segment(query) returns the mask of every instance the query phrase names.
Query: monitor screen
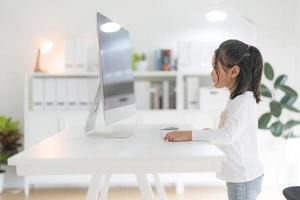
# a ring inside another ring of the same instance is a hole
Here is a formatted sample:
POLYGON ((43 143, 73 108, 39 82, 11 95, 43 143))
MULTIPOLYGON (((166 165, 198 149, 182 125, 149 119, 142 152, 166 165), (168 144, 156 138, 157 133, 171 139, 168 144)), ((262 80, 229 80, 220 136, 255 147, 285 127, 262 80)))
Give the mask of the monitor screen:
POLYGON ((134 104, 134 87, 133 76, 131 68, 131 47, 130 43, 129 32, 124 28, 120 26, 101 14, 97 12, 97 21, 98 39, 100 76, 103 91, 102 96, 103 106, 104 110, 108 110, 132 104, 134 104))

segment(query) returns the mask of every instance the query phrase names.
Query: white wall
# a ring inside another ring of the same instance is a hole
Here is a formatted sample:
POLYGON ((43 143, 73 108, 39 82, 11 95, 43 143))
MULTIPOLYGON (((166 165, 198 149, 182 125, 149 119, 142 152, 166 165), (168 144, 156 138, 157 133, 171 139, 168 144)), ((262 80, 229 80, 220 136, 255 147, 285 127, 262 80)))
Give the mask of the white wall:
POLYGON ((209 1, 187 0, 183 1, 165 0, 133 0, 129 1, 113 0, 28 0, 24 1, 16 0, 1 0, 0 11, 0 91, 1 95, 0 106, 0 114, 8 115, 21 121, 23 120, 24 74, 32 71, 34 66, 37 48, 44 39, 48 38, 54 41, 55 45, 51 56, 52 60, 48 65, 55 69, 63 68, 63 56, 64 40, 75 38, 89 38, 92 45, 96 39, 95 30, 95 12, 100 11, 127 28, 131 33, 133 48, 137 51, 144 51, 151 59, 151 54, 155 48, 176 48, 178 40, 193 40, 218 41, 235 37, 256 45, 261 49, 265 59, 273 64, 277 73, 287 73, 289 77, 289 84, 296 86, 296 75, 300 72, 294 63, 300 64, 299 59, 295 57, 295 47, 299 54, 299 37, 296 44, 296 34, 299 29, 299 25, 295 26, 299 20, 299 14, 296 21, 293 16, 300 7, 295 8, 295 0, 281 0, 249 1, 229 0, 215 6, 209 1), (205 12, 218 7, 228 12, 228 21, 221 23, 208 23, 204 18, 205 12), (258 29, 241 18, 245 15, 257 24, 258 29))

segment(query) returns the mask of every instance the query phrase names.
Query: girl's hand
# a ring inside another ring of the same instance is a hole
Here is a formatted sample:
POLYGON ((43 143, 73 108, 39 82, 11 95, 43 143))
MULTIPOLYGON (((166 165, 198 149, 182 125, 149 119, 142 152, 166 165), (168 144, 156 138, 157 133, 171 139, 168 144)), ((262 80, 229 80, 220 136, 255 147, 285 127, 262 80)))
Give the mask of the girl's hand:
POLYGON ((192 132, 190 131, 174 131, 167 133, 165 136, 164 140, 167 141, 165 140, 172 142, 187 141, 191 141, 192 139, 192 132))

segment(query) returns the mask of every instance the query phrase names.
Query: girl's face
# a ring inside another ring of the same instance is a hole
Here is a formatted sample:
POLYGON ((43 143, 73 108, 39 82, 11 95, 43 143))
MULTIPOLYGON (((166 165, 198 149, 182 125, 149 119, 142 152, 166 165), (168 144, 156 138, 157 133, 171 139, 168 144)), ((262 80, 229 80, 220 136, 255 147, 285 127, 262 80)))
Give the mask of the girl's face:
POLYGON ((236 77, 238 75, 239 71, 239 67, 236 65, 231 68, 228 69, 219 62, 216 63, 215 60, 215 54, 212 59, 212 63, 213 69, 211 73, 211 78, 214 84, 214 87, 219 88, 223 88, 225 87, 230 89, 230 91, 233 87, 235 83, 236 77))

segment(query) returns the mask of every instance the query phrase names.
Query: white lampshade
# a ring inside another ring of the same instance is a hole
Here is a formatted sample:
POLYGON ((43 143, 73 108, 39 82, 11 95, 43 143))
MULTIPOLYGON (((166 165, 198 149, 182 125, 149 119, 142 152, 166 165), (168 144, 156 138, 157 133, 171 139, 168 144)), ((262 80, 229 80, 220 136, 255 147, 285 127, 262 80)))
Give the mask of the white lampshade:
POLYGON ((42 51, 40 52, 44 54, 47 53, 52 49, 54 45, 52 41, 47 41, 42 44, 44 45, 42 45, 40 50, 42 51))

